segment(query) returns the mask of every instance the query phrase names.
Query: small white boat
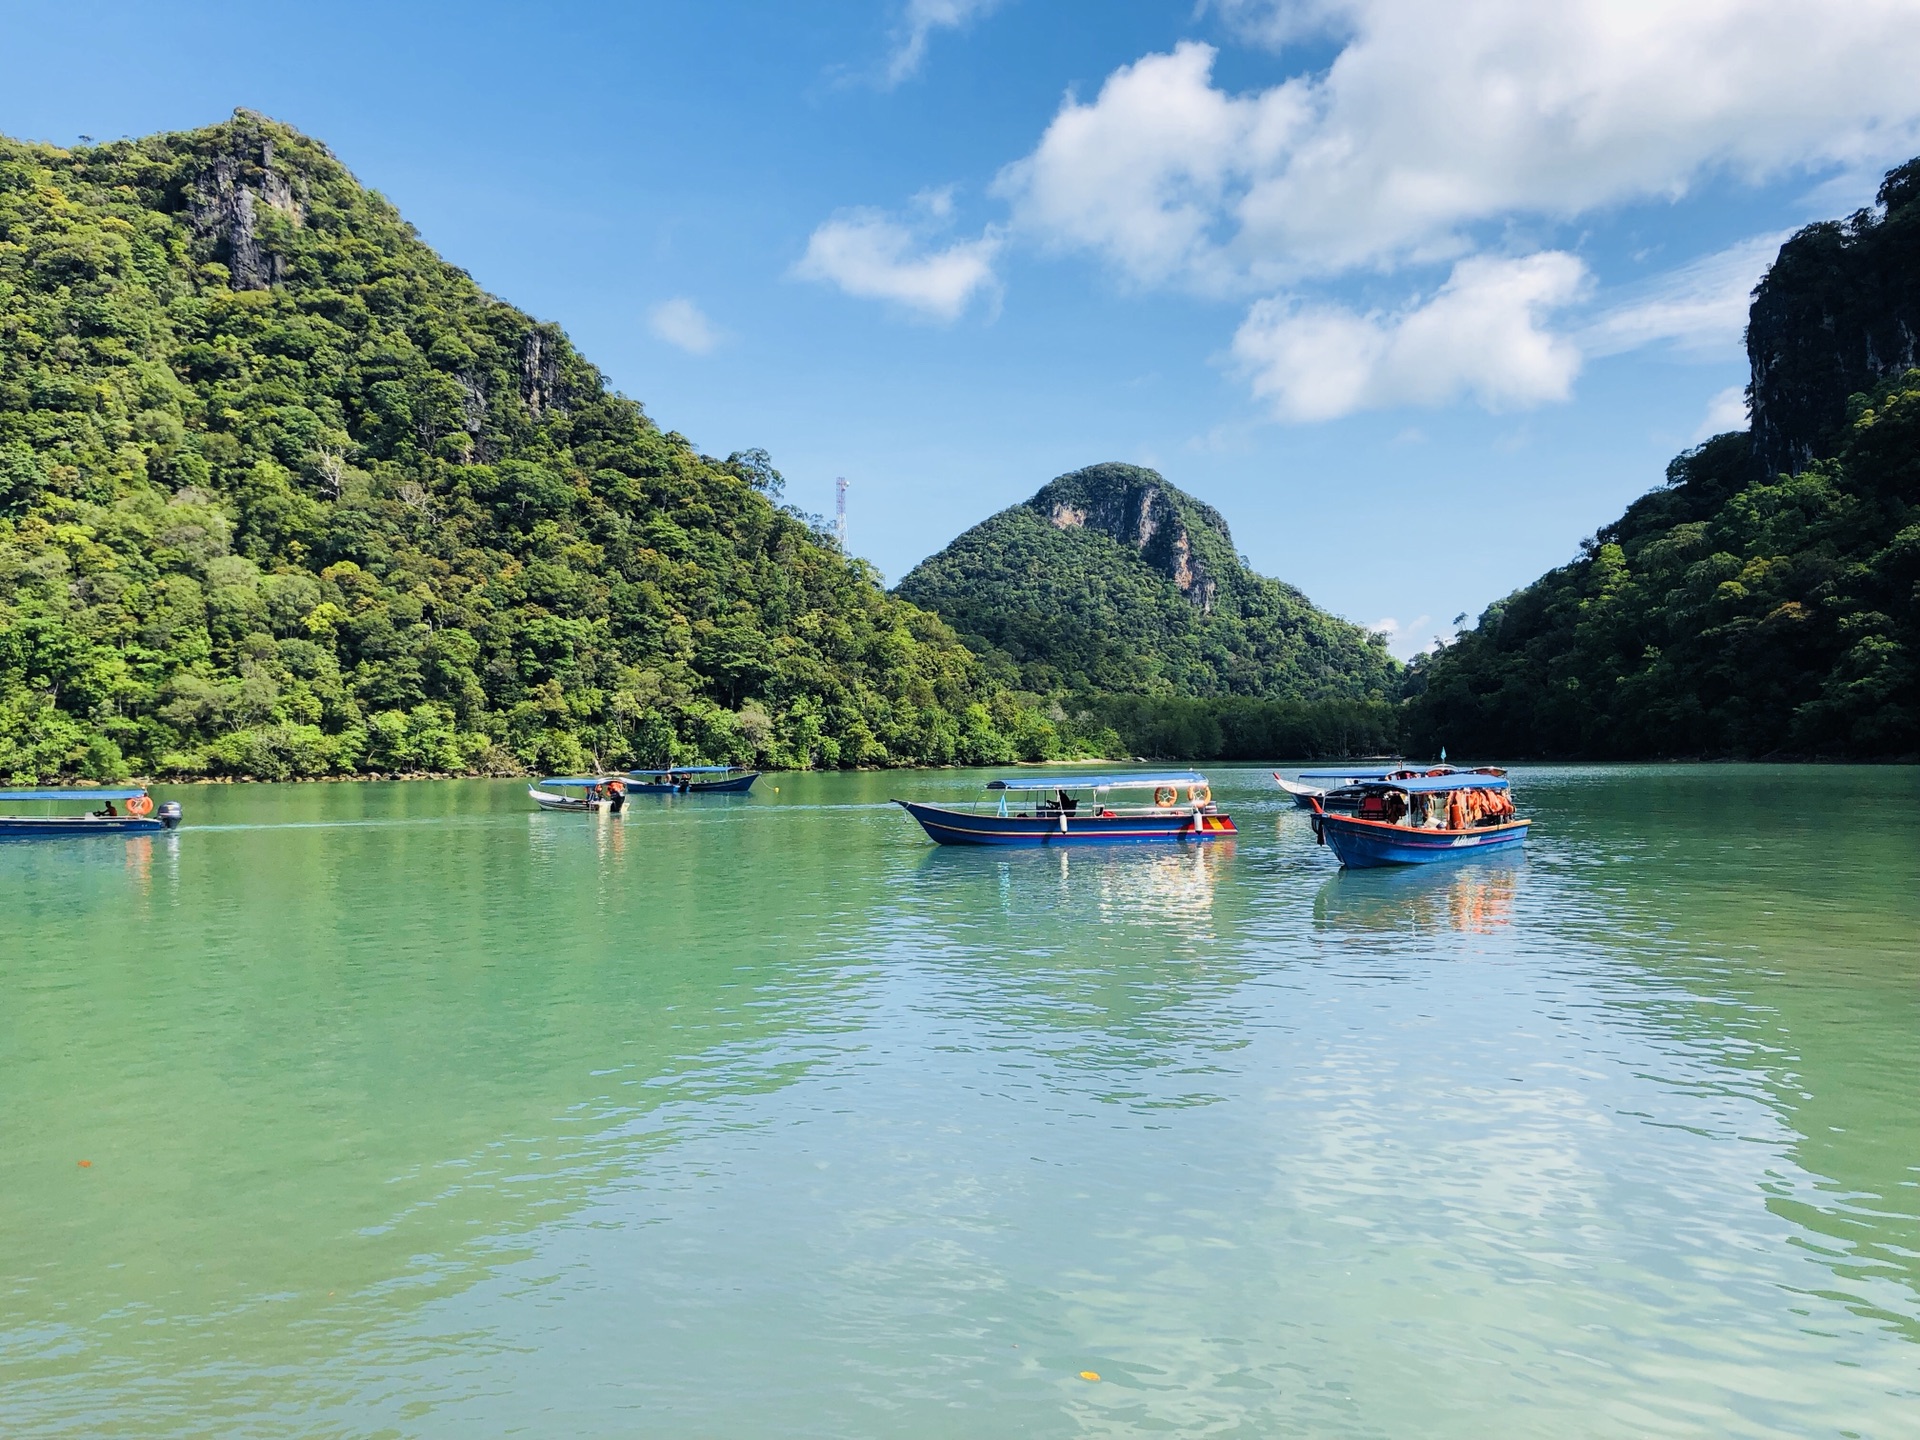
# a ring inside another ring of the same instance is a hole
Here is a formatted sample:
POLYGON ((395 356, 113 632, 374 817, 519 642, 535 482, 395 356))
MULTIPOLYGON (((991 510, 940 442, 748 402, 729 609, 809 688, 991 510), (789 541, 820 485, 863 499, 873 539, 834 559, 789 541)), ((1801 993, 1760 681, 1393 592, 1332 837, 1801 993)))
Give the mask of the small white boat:
POLYGON ((626 796, 626 781, 620 777, 569 777, 544 779, 528 789, 528 795, 542 810, 617 813, 622 810, 626 796))
POLYGON ((1280 788, 1294 799, 1297 806, 1304 809, 1310 809, 1314 799, 1323 798, 1328 792, 1324 789, 1306 784, 1290 781, 1277 772, 1273 772, 1273 777, 1280 788))

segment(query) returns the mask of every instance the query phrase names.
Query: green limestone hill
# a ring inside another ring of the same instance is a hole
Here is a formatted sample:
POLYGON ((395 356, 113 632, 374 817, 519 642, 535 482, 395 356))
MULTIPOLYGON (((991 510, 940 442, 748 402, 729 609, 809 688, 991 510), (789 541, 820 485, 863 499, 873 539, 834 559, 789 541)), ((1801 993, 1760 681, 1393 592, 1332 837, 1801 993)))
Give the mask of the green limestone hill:
POLYGON ((1876 211, 1806 228, 1787 242, 1755 293, 1748 331, 1753 425, 1679 456, 1658 488, 1587 542, 1580 558, 1489 608, 1474 629, 1414 667, 1409 722, 1413 743, 1481 754, 1603 757, 1798 754, 1873 758, 1920 753, 1920 368, 1920 160, 1889 173, 1876 211))
POLYGON ((18 780, 64 772, 281 775, 366 771, 547 768, 704 758, 790 765, 995 760, 1052 753, 1048 724, 1013 705, 941 621, 879 590, 870 571, 777 501, 779 478, 760 451, 715 461, 656 425, 573 350, 563 333, 490 296, 431 251, 383 198, 362 188, 323 145, 244 111, 214 128, 70 150, 0 139, 0 776, 18 780))
POLYGON ((1054 695, 1242 696, 1301 700, 1374 698, 1396 686, 1399 668, 1378 637, 1318 609, 1292 586, 1254 574, 1239 557, 1220 513, 1177 489, 1152 470, 1104 463, 1057 478, 1028 500, 978 524, 907 574, 894 593, 918 606, 936 611, 1023 690, 1054 695))

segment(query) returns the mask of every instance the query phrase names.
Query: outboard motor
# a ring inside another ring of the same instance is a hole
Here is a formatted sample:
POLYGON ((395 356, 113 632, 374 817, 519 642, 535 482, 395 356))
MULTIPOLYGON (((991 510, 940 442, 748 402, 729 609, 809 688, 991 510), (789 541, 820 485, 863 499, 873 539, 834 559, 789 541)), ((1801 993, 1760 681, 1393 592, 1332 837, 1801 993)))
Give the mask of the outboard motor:
POLYGON ((158 807, 156 815, 166 830, 176 829, 182 821, 182 809, 177 801, 165 801, 158 807))

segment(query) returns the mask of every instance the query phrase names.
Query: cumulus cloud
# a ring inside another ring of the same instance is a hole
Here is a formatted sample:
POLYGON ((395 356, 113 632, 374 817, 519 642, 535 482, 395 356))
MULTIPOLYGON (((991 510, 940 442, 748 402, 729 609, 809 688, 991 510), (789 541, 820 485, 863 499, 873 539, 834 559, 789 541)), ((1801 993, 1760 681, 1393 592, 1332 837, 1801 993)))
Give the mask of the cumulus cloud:
POLYGON ((1394 313, 1361 313, 1347 307, 1274 297, 1254 304, 1231 347, 1257 396, 1267 401, 1278 419, 1321 422, 1368 409, 1442 404, 1469 394, 1488 409, 1500 411, 1566 398, 1583 362, 1578 345, 1549 329, 1548 316, 1582 297, 1589 283, 1585 266, 1571 254, 1551 250, 1517 258, 1474 257, 1457 262, 1445 284, 1430 298, 1394 313))
POLYGON ((707 355, 715 349, 721 338, 717 329, 693 300, 677 296, 654 307, 648 315, 649 330, 658 338, 693 355, 707 355))
POLYGON ((1324 4, 1229 7, 1248 24, 1264 8, 1280 36, 1333 25, 1349 38, 1327 70, 1240 95, 1213 84, 1213 47, 1189 42, 1115 70, 1091 102, 1068 97, 1031 154, 1003 171, 999 184, 1022 228, 1045 242, 1094 251, 1142 282, 1256 286, 1464 253, 1472 226, 1512 216, 1570 217, 1627 200, 1680 196, 1711 172, 1757 179, 1796 167, 1853 163, 1911 153, 1920 143, 1920 29, 1911 0, 1852 0, 1845 6, 1810 6, 1802 0, 1559 0, 1334 0, 1324 4))
POLYGON ((996 9, 1003 0, 908 0, 900 25, 897 44, 888 59, 885 72, 885 83, 891 87, 901 83, 917 73, 924 60, 933 33, 940 29, 958 29, 996 9))
MULTIPOLYGON (((846 210, 817 227, 795 272, 800 277, 832 283, 850 295, 891 302, 924 317, 948 322, 957 319, 976 295, 992 289, 995 283, 994 261, 1003 241, 991 231, 974 240, 963 240, 932 249, 928 223, 909 224, 875 209, 846 210)), ((934 223, 945 219, 951 211, 950 193, 943 191, 921 197, 923 210, 934 223)))
MULTIPOLYGON (((1090 99, 1069 92, 1029 152, 1002 169, 992 187, 1010 212, 1006 228, 936 251, 919 231, 867 210, 836 218, 816 232, 802 272, 948 319, 987 287, 1003 239, 1096 256, 1130 283, 1252 301, 1232 351, 1277 416, 1309 420, 1412 400, 1433 405, 1463 395, 1500 410, 1566 398, 1584 355, 1609 355, 1655 343, 1704 352, 1736 343, 1750 290, 1778 237, 1758 237, 1631 290, 1595 318, 1564 313, 1589 290, 1578 261, 1554 249, 1514 258, 1513 235, 1629 203, 1678 199, 1710 180, 1757 182, 1794 172, 1857 174, 1920 149, 1920 17, 1914 0, 1854 0, 1830 7, 1789 0, 1330 0, 1202 0, 1235 36, 1283 51, 1305 38, 1331 39, 1336 53, 1323 67, 1239 92, 1215 81, 1215 48, 1189 41, 1113 69, 1090 99), (1452 268, 1440 289, 1394 312, 1363 311, 1322 298, 1344 278, 1452 268)), ((897 65, 911 74, 935 28, 966 23, 993 0, 909 0, 897 65)))

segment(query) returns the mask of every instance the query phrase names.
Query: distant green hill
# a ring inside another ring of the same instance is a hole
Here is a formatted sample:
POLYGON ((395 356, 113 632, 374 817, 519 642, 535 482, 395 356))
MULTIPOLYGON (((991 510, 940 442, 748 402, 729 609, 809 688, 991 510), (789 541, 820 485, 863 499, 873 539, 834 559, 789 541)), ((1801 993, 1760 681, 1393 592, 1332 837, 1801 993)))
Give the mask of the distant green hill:
POLYGON ((870 571, 778 501, 779 478, 761 453, 707 458, 609 388, 560 331, 498 301, 430 251, 384 199, 363 189, 322 145, 243 111, 213 128, 70 150, 0 139, 0 776, 17 780, 68 772, 285 776, 363 771, 547 769, 702 758, 803 766, 1039 758, 1065 744, 1051 723, 1014 702, 938 619, 880 591, 870 571))
POLYGON ((896 595, 939 614, 1019 689, 1048 696, 1249 697, 1291 701, 1377 698, 1395 690, 1400 670, 1380 638, 1318 609, 1293 587, 1254 573, 1236 553, 1226 522, 1217 511, 1175 488, 1150 469, 1104 463, 1057 478, 1027 501, 990 517, 917 566, 897 585, 896 595))
POLYGON ((1658 488, 1587 542, 1580 557, 1489 608, 1472 631, 1413 668, 1408 723, 1413 744, 1465 753, 1522 756, 1818 755, 1869 758, 1920 754, 1920 367, 1920 159, 1888 174, 1878 210, 1807 228, 1788 241, 1756 292, 1748 329, 1753 425, 1679 456, 1658 488))

